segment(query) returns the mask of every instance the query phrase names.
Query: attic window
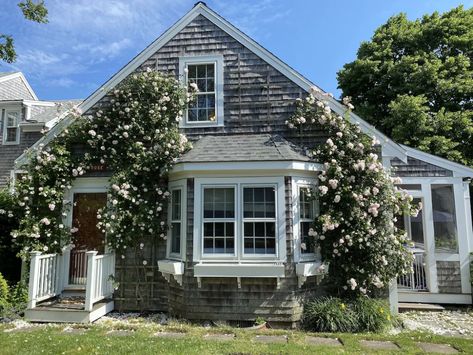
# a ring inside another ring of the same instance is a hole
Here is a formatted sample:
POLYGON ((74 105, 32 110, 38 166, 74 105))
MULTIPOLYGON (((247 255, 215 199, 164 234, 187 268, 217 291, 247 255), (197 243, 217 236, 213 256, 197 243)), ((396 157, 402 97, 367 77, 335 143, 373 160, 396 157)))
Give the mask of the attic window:
POLYGON ((216 120, 215 99, 215 63, 210 64, 196 64, 188 65, 187 80, 188 86, 193 85, 197 85, 198 91, 196 94, 196 98, 188 105, 187 122, 196 122, 209 121, 213 122, 216 120))
POLYGON ((19 130, 20 112, 15 110, 5 110, 4 119, 3 142, 3 144, 19 144, 19 130))
POLYGON ((180 57, 180 72, 183 82, 187 87, 196 86, 198 91, 194 100, 190 102, 184 116, 185 116, 181 126, 188 127, 198 127, 219 126, 223 125, 223 56, 197 56, 195 57, 180 57))

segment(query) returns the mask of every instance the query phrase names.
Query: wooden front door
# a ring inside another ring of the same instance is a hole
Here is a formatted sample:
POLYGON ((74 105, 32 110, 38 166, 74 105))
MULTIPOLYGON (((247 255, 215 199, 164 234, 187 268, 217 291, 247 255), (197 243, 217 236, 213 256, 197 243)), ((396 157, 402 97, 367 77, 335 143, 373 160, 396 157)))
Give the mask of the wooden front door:
POLYGON ((104 254, 105 242, 105 236, 97 227, 98 220, 97 215, 98 210, 106 206, 107 197, 107 193, 75 193, 73 196, 72 227, 77 230, 73 235, 72 241, 75 247, 71 250, 70 261, 69 284, 86 284, 87 262, 86 252, 96 250, 100 254, 104 254))

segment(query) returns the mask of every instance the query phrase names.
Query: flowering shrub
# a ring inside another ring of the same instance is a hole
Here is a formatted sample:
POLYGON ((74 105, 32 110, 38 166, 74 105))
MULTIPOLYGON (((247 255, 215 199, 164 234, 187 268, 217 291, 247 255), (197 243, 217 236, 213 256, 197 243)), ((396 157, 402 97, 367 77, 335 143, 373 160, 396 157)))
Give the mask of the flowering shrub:
POLYGON ((123 254, 127 247, 140 245, 139 240, 154 236, 165 237, 167 228, 164 213, 168 196, 166 176, 175 161, 188 147, 187 139, 179 133, 178 124, 187 102, 191 97, 175 78, 167 77, 155 72, 148 71, 130 76, 118 88, 108 93, 109 103, 102 108, 87 116, 77 113, 74 123, 47 146, 40 146, 31 156, 30 163, 25 168, 28 173, 20 180, 16 189, 19 203, 25 214, 17 231, 12 236, 22 247, 22 253, 25 257, 29 251, 35 250, 56 252, 71 242, 71 236, 75 231, 67 228, 63 221, 72 202, 65 200, 65 192, 71 188, 73 179, 85 174, 95 166, 105 167, 112 173, 108 195, 109 204, 98 213, 98 228, 106 234, 109 247, 123 254))
MULTIPOLYGON (((389 281, 410 270, 413 256, 405 246, 406 234, 394 226, 395 217, 404 213, 418 213, 410 204, 412 198, 395 187, 394 183, 398 183, 383 167, 377 153, 379 142, 361 131, 359 126, 334 113, 319 92, 314 88, 305 100, 297 99, 297 109, 294 115, 287 123, 289 128, 308 129, 318 126, 324 129, 330 137, 324 145, 313 148, 311 152, 316 160, 323 163, 324 170, 318 175, 318 186, 313 195, 318 199, 320 206, 320 214, 309 231, 309 235, 320 251, 322 258, 330 263, 329 276, 340 292, 350 295, 367 294, 387 285, 389 281), (316 100, 316 95, 322 98, 316 100)), ((343 101, 347 106, 347 113, 353 108, 347 99, 343 101)))

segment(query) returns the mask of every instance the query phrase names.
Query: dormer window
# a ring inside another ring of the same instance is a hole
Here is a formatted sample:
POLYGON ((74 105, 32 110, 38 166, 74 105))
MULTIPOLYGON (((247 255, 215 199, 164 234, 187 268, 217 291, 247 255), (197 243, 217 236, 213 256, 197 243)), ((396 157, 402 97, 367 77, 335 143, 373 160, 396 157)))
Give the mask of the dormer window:
POLYGON ((194 100, 189 103, 183 119, 182 126, 187 127, 194 127, 223 126, 223 56, 199 56, 195 57, 180 57, 180 74, 185 85, 190 89, 192 86, 197 87, 198 91, 194 100))
POLYGON ((14 110, 5 110, 4 113, 3 141, 3 144, 19 144, 20 133, 19 129, 20 115, 20 111, 14 110))

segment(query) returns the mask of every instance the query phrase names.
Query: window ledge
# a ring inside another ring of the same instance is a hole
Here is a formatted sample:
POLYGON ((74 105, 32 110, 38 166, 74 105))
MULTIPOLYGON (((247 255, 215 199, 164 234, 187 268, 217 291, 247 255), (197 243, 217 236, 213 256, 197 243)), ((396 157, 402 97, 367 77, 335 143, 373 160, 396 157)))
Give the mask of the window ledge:
POLYGON ((169 282, 170 282, 171 278, 171 274, 178 284, 182 286, 182 277, 184 273, 184 263, 180 261, 176 261, 170 260, 164 259, 166 260, 159 260, 158 263, 158 270, 162 273, 164 278, 169 282))
POLYGON ((210 277, 232 277, 237 278, 238 288, 241 288, 241 278, 277 278, 277 288, 279 288, 279 279, 285 277, 285 266, 282 264, 269 264, 257 263, 235 264, 209 263, 200 263, 195 265, 194 266, 194 277, 197 277, 199 286, 201 288, 201 278, 210 277))
POLYGON ((299 289, 305 283, 308 277, 313 276, 317 276, 317 283, 318 285, 323 278, 328 272, 329 268, 329 264, 321 261, 314 261, 310 262, 301 262, 296 264, 296 273, 298 277, 298 283, 299 289))

